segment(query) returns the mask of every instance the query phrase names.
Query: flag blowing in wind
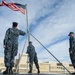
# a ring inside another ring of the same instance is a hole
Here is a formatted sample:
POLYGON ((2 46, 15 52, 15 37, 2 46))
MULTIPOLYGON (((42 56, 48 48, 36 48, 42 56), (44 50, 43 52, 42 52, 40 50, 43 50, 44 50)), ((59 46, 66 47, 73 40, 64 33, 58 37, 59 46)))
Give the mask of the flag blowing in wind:
POLYGON ((4 0, 3 0, 1 4, 0 2, 0 6, 6 6, 15 11, 19 11, 23 14, 27 13, 26 12, 25 8, 26 10, 26 5, 24 5, 16 3, 8 3, 4 0))

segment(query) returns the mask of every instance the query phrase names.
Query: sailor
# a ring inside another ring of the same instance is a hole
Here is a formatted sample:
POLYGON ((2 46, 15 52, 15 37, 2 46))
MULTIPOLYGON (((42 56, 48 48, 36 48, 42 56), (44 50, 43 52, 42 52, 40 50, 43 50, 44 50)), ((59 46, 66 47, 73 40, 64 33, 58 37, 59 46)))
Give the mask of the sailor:
POLYGON ((18 28, 18 23, 17 22, 13 22, 12 24, 12 28, 9 28, 6 32, 4 40, 4 50, 5 48, 4 53, 4 61, 6 69, 3 73, 4 74, 12 74, 13 73, 12 69, 14 66, 14 61, 16 54, 17 56, 18 50, 18 41, 19 35, 25 36, 23 35, 27 34, 23 31, 18 29, 17 26, 18 28))
MULTIPOLYGON (((70 44, 69 52, 71 61, 74 68, 75 70, 75 42, 74 33, 72 32, 70 32, 68 36, 70 37, 69 40, 69 46, 70 44)), ((73 73, 74 75, 75 73, 75 72, 73 73)))
POLYGON ((29 43, 29 46, 27 47, 27 51, 29 58, 29 64, 30 62, 29 67, 30 69, 28 73, 32 73, 33 62, 34 62, 36 67, 38 71, 37 73, 40 73, 38 61, 37 56, 37 52, 36 54, 35 48, 32 44, 31 40, 29 43))

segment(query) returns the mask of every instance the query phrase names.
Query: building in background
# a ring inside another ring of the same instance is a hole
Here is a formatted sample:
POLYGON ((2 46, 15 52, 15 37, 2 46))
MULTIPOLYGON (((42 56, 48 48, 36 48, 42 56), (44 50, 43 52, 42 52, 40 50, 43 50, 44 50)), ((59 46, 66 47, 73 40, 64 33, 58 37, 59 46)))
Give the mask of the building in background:
MULTIPOLYGON (((40 72, 43 73, 68 73, 63 67, 60 63, 54 62, 49 62, 51 61, 47 62, 43 62, 40 60, 39 59, 40 72)), ((17 65, 18 65, 18 73, 23 73, 21 74, 26 73, 29 71, 29 67, 28 58, 27 59, 28 55, 23 53, 22 57, 21 58, 20 63, 19 61, 20 57, 20 54, 18 58, 19 59, 15 59, 15 65, 13 69, 15 73, 17 65), (19 63, 19 65, 17 64, 19 63)), ((75 72, 74 71, 72 64, 65 62, 61 63, 71 72, 75 72)), ((0 58, 0 72, 3 72, 5 69, 4 63, 4 59, 2 58, 0 58)), ((36 73, 37 71, 35 67, 35 65, 33 65, 33 72, 36 73)))

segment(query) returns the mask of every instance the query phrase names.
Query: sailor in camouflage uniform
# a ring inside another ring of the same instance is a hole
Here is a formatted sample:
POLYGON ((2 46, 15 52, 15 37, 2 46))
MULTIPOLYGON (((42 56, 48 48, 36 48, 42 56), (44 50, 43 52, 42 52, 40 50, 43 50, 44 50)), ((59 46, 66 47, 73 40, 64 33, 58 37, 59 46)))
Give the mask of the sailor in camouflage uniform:
POLYGON ((6 69, 3 73, 4 74, 10 74, 8 73, 12 74, 13 73, 12 69, 14 66, 14 59, 18 52, 18 41, 19 35, 25 36, 23 35, 27 34, 23 31, 18 29, 17 27, 18 23, 16 22, 11 23, 13 24, 11 29, 10 27, 6 32, 4 40, 4 49, 5 47, 4 54, 4 61, 6 69))
MULTIPOLYGON (((69 40, 70 46, 69 50, 70 56, 71 61, 74 68, 75 70, 75 42, 74 33, 72 32, 69 33, 70 39, 69 40)), ((75 72, 73 73, 74 75, 75 73, 75 72)))
POLYGON ((38 73, 40 73, 38 61, 37 57, 37 53, 35 51, 35 47, 33 46, 31 41, 30 40, 29 45, 27 48, 27 52, 29 57, 29 65, 30 71, 27 73, 32 73, 33 62, 33 60, 38 71, 38 73))

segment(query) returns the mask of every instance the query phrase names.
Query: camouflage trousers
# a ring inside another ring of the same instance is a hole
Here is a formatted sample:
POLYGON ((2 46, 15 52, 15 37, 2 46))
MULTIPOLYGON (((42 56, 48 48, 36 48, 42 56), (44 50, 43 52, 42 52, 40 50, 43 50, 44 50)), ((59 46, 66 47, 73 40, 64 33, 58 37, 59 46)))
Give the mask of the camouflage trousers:
POLYGON ((8 43, 4 51, 4 59, 5 67, 14 67, 14 59, 17 54, 18 49, 18 45, 16 44, 14 44, 10 43, 9 45, 8 43))
POLYGON ((75 70, 75 51, 72 53, 70 53, 70 57, 72 64, 75 70))
POLYGON ((37 58, 37 54, 35 53, 33 54, 29 54, 29 64, 30 62, 29 67, 32 72, 33 65, 33 61, 37 69, 39 69, 38 59, 37 58))

